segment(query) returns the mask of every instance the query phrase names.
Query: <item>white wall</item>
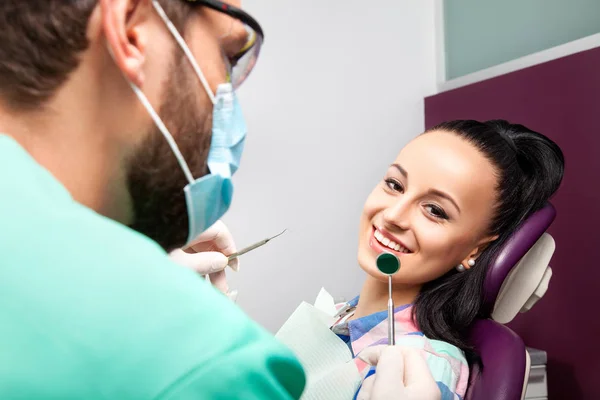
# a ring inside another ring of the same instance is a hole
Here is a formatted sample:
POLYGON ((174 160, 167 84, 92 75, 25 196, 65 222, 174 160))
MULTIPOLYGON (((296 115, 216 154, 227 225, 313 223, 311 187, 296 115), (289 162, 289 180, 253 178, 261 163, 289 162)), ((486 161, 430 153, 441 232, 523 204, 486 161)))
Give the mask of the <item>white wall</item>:
POLYGON ((336 297, 350 299, 359 293, 364 276, 356 261, 358 223, 364 200, 404 144, 423 130, 423 97, 435 91, 434 0, 383 0, 376 2, 352 0, 245 0, 242 5, 262 24, 266 36, 265 45, 256 69, 240 91, 240 95, 249 130, 242 166, 235 177, 234 205, 225 218, 240 248, 288 227, 285 235, 262 248, 242 257, 241 272, 229 274, 231 286, 240 290, 238 303, 256 320, 272 331, 276 331, 302 300, 313 301, 322 285, 336 297))

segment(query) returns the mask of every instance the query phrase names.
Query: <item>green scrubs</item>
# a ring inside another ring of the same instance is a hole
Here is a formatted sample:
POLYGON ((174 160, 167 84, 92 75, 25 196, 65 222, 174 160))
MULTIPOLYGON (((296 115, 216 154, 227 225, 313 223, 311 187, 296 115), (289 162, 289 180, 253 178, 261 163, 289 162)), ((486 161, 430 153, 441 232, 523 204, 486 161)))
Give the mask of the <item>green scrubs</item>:
POLYGON ((235 305, 193 272, 171 262, 163 250, 151 240, 75 202, 65 188, 10 137, 0 134, 0 399, 298 399, 306 381, 301 366, 288 349, 252 321, 235 305))

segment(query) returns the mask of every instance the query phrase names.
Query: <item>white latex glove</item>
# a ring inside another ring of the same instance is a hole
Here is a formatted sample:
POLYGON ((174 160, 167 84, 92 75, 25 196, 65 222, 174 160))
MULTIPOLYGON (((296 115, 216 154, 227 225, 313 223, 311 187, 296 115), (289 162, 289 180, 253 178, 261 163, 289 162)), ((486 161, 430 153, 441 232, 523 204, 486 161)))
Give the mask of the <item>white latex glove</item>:
POLYGON ((229 265, 235 271, 239 271, 239 262, 237 258, 228 263, 227 256, 232 254, 237 251, 235 243, 231 234, 226 225, 222 221, 218 221, 195 239, 185 248, 172 251, 170 254, 171 259, 177 263, 183 266, 194 270, 203 276, 207 276, 211 283, 219 290, 227 295, 235 301, 237 295, 237 291, 230 292, 227 282, 224 269, 229 265))
POLYGON ((417 349, 397 346, 380 345, 365 349, 359 354, 359 358, 371 365, 377 366, 376 373, 365 380, 358 395, 356 400, 441 400, 441 393, 429 370, 427 363, 417 349))

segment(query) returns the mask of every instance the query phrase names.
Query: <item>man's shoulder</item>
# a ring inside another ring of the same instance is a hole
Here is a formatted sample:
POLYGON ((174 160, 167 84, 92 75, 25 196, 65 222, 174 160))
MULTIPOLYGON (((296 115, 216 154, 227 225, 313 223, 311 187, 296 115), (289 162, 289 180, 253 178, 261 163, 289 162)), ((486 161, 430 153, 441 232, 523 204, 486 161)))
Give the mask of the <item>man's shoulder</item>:
POLYGON ((48 171, 36 162, 17 142, 8 136, 0 134, 0 225, 0 249, 3 255, 3 266, 7 267, 13 262, 18 264, 36 261, 34 268, 58 270, 62 268, 79 268, 79 263, 90 266, 102 264, 105 270, 118 267, 122 264, 131 262, 135 264, 152 260, 151 264, 166 262, 166 254, 153 241, 117 222, 103 216, 75 201, 64 186, 48 171))
POLYGON ((0 249, 3 255, 0 265, 0 326, 12 326, 11 332, 0 332, 0 351, 7 355, 6 350, 15 358, 28 359, 29 363, 20 365, 22 376, 29 376, 43 387, 50 383, 36 373, 49 369, 53 379, 94 385, 103 380, 102 389, 110 392, 109 398, 127 398, 126 393, 132 398, 152 398, 168 390, 200 390, 203 385, 215 391, 241 390, 237 381, 241 377, 267 380, 285 392, 287 387, 280 382, 290 376, 296 390, 302 390, 301 368, 289 351, 249 318, 234 304, 195 273, 171 262, 166 253, 151 240, 123 226, 75 204, 70 210, 50 210, 46 213, 19 211, 8 225, 4 224, 0 238, 0 249), (222 377, 212 377, 207 368, 213 364, 221 365, 222 360, 231 360, 229 373, 222 365, 222 377), (185 382, 185 376, 196 376, 195 382, 185 382))
MULTIPOLYGON (((11 397, 10 388, 35 395, 56 393, 56 397, 109 398, 153 398, 173 387, 195 387, 181 380, 189 374, 215 380, 211 385, 224 393, 237 386, 236 377, 254 375, 269 380, 276 386, 288 375, 282 370, 296 371, 294 382, 301 387, 301 369, 291 354, 270 335, 246 316, 238 307, 193 272, 171 262, 166 253, 153 241, 78 204, 31 161, 22 155, 0 161, 3 167, 26 167, 0 173, 2 192, 0 199, 0 323, 0 352, 9 363, 0 363, 0 397, 11 397), (232 360, 229 375, 210 377, 206 368, 220 360, 232 360), (236 370, 236 365, 245 365, 245 372, 236 370)), ((3 143, 0 136, 0 152, 14 145, 3 143)))

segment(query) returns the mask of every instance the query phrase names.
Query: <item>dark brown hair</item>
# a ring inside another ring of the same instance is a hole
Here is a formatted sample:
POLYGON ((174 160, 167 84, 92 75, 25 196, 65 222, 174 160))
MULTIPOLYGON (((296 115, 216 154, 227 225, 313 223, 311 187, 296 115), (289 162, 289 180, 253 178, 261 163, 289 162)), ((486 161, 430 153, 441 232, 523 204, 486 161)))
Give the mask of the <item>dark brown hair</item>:
MULTIPOLYGON (((43 105, 67 79, 78 66, 80 54, 88 47, 87 28, 90 16, 97 4, 97 0, 13 0, 15 1, 0 1, 0 99, 5 107, 15 110, 34 109, 43 105)), ((161 4, 177 28, 182 31, 190 11, 191 6, 184 1, 161 0, 161 4)))

